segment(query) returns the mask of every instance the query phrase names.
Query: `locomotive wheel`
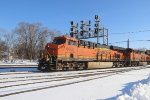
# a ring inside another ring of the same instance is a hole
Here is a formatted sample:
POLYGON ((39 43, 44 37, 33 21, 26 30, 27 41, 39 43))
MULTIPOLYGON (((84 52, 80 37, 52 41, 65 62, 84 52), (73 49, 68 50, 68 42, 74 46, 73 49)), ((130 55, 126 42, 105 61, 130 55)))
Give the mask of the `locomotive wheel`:
POLYGON ((43 64, 41 67, 41 71, 49 71, 48 67, 47 69, 47 64, 43 64))
POLYGON ((73 70, 78 70, 79 68, 78 69, 79 65, 79 64, 75 62, 73 68, 73 70))
POLYGON ((78 70, 78 67, 73 67, 74 70, 78 70))
POLYGON ((88 69, 88 63, 84 63, 84 67, 83 68, 84 70, 88 69))
POLYGON ((63 72, 64 71, 68 71, 69 69, 69 67, 62 67, 63 72))
POLYGON ((58 63, 57 68, 56 66, 56 70, 62 70, 62 66, 63 67, 61 63, 58 63))
POLYGON ((62 67, 62 70, 65 71, 65 67, 62 67))
POLYGON ((69 69, 69 67, 64 68, 66 69, 67 72, 69 69))

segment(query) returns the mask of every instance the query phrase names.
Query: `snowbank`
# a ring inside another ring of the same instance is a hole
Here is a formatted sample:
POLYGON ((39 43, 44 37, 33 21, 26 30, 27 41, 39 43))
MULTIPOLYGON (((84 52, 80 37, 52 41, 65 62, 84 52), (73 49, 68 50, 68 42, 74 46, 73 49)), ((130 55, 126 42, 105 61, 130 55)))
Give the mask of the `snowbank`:
POLYGON ((130 89, 130 93, 127 93, 122 95, 117 98, 119 100, 150 100, 150 73, 149 76, 147 79, 145 84, 140 83, 136 84, 130 89))
POLYGON ((0 61, 0 65, 37 65, 37 61, 27 60, 15 60, 11 61, 0 61))

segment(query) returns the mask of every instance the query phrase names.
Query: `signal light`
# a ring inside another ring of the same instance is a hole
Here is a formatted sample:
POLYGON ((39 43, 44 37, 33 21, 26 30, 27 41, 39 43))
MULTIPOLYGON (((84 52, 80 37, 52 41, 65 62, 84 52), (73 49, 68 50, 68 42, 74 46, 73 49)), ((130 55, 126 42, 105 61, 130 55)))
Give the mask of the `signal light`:
POLYGON ((70 25, 73 25, 73 21, 69 22, 72 24, 70 25))
POLYGON ((81 20, 81 25, 85 25, 85 24, 84 20, 81 20))
POLYGON ((83 31, 82 32, 81 30, 80 35, 83 36, 83 31))
POLYGON ((73 33, 70 33, 70 36, 73 37, 73 33))
POLYGON ((74 30, 74 28, 70 28, 71 32, 75 31, 74 30))
POLYGON ((91 22, 91 21, 89 21, 88 23, 90 26, 91 22))
POLYGON ((100 24, 95 24, 95 27, 98 27, 99 25, 100 24))
POLYGON ((93 32, 97 34, 99 29, 95 28, 95 32, 93 32))
POLYGON ((99 16, 97 15, 95 15, 95 19, 98 20, 99 18, 99 16))
POLYGON ((91 31, 91 28, 89 28, 89 31, 91 31))
POLYGON ((80 32, 78 31, 80 30, 76 30, 76 33, 80 32))
POLYGON ((91 37, 91 33, 89 33, 89 37, 91 37))

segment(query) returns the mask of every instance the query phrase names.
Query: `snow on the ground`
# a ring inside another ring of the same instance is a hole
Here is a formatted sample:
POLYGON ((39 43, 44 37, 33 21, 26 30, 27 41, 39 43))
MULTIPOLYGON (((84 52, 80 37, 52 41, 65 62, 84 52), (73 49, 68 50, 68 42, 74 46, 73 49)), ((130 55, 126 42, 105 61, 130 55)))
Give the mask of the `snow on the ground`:
POLYGON ((141 82, 137 83, 139 84, 134 84, 134 85, 130 90, 128 94, 128 92, 118 97, 118 100, 150 100, 150 74, 149 77, 141 82))
POLYGON ((0 63, 0 73, 3 72, 16 72, 29 71, 27 72, 31 71, 29 72, 38 71, 37 69, 38 61, 28 60, 24 60, 26 59, 22 60, 18 59, 18 60, 9 61, 1 60, 0 63))
MULTIPOLYGON (((138 100, 140 99, 138 98, 136 99, 132 98, 132 95, 136 95, 138 96, 143 93, 145 93, 150 94, 150 93, 145 91, 149 89, 149 84, 146 84, 148 79, 147 80, 148 75, 149 77, 150 69, 144 69, 142 70, 138 70, 119 74, 107 77, 89 81, 80 83, 73 84, 71 85, 63 86, 55 88, 46 89, 38 91, 31 92, 19 94, 6 97, 0 98, 0 100, 99 100, 103 99, 110 100, 116 100, 117 98, 121 100, 127 100, 129 99, 134 100, 138 100), (132 89, 131 91, 129 90, 132 89)), ((143 100, 145 99, 143 98, 139 100, 143 100)), ((150 99, 146 99, 144 100, 149 100, 150 99)))
POLYGON ((37 61, 27 60, 23 60, 17 59, 19 60, 6 61, 5 60, 1 61, 0 60, 0 65, 37 65, 37 61))

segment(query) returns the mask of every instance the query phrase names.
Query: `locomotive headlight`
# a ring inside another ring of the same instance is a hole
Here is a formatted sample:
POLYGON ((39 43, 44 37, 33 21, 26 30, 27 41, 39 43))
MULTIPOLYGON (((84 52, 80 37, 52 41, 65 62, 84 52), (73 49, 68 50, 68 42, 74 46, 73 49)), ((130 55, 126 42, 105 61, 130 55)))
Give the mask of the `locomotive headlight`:
POLYGON ((46 61, 49 61, 49 58, 47 58, 46 61))

